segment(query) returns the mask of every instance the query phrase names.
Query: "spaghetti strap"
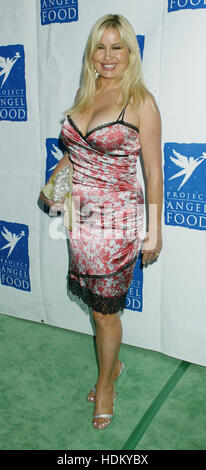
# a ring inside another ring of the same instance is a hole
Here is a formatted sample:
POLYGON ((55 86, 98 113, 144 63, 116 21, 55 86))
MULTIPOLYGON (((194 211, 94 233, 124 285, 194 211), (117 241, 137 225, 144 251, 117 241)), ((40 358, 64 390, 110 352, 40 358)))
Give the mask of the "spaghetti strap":
POLYGON ((116 122, 120 122, 118 121, 123 122, 124 122, 124 117, 125 111, 128 103, 127 101, 126 105, 122 110, 119 116, 118 117, 116 122))

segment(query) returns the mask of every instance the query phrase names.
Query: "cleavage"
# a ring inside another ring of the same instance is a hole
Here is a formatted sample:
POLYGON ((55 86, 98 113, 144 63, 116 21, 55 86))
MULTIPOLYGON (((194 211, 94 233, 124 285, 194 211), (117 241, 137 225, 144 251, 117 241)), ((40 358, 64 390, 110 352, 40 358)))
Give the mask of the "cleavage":
POLYGON ((113 111, 113 115, 112 117, 110 113, 110 118, 108 119, 103 119, 103 117, 107 115, 108 117, 108 114, 103 112, 96 112, 90 119, 87 125, 87 130, 83 132, 80 127, 78 123, 75 122, 77 121, 73 121, 76 126, 77 127, 84 138, 90 133, 98 127, 104 126, 109 123, 112 122, 116 122, 116 121, 118 118, 118 111, 113 111), (95 119, 98 115, 99 116, 99 120, 95 119), (101 120, 100 118, 101 116, 101 120))

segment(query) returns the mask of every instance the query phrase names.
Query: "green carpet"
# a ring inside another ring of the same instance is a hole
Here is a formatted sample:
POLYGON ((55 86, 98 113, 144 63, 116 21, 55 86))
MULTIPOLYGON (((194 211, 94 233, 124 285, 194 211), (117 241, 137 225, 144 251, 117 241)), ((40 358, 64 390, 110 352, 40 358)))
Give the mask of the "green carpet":
POLYGON ((116 388, 118 394, 115 404, 115 415, 110 427, 100 431, 93 428, 92 424, 93 404, 86 402, 86 395, 97 379, 98 370, 95 351, 95 340, 92 336, 0 314, 0 449, 36 450, 41 449, 89 450, 154 449, 158 450, 181 449, 206 449, 205 421, 206 403, 206 368, 169 357, 157 352, 122 344, 119 357, 124 361, 126 368, 116 388))

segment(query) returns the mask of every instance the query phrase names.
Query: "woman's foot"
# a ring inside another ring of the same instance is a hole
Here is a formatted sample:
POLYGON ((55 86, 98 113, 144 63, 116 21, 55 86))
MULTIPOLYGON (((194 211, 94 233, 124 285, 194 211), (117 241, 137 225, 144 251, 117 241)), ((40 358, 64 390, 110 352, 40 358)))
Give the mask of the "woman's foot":
MULTIPOLYGON (((114 372, 112 378, 113 381, 118 377, 121 369, 122 365, 121 361, 118 359, 116 364, 114 372)), ((87 400, 94 403, 95 399, 96 391, 97 390, 90 390, 89 394, 87 396, 87 400)), ((96 389, 97 385, 96 383, 95 385, 95 389, 96 389)))
POLYGON ((97 382, 96 386, 95 407, 94 406, 93 420, 92 422, 94 427, 97 429, 102 429, 108 426, 112 420, 114 408, 113 407, 114 403, 114 399, 116 395, 114 391, 114 386, 113 384, 108 386, 99 384, 97 382), (111 415, 108 417, 96 417, 94 416, 99 415, 102 414, 106 414, 111 415))

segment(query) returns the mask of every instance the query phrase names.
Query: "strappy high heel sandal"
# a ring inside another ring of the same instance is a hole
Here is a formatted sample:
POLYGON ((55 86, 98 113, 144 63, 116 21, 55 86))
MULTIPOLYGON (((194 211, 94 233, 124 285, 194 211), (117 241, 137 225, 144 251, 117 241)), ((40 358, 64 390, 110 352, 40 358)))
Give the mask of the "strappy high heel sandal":
MULTIPOLYGON (((96 387, 94 386, 87 395, 86 398, 87 401, 91 403, 94 403, 96 391, 96 387), (90 396, 91 391, 95 392, 94 393, 94 396, 90 396)), ((117 386, 120 376, 122 375, 124 368, 125 370, 125 366, 123 362, 124 361, 120 361, 122 365, 121 364, 121 368, 119 374, 114 381, 114 385, 115 383, 117 386)))
POLYGON ((114 403, 116 398, 116 394, 114 392, 113 397, 113 414, 108 414, 102 413, 101 415, 101 413, 94 416, 93 417, 93 421, 96 418, 106 418, 110 420, 108 423, 105 423, 98 426, 100 427, 95 426, 93 422, 93 427, 96 429, 100 430, 101 429, 106 429, 104 428, 108 427, 112 420, 114 416, 114 403))

